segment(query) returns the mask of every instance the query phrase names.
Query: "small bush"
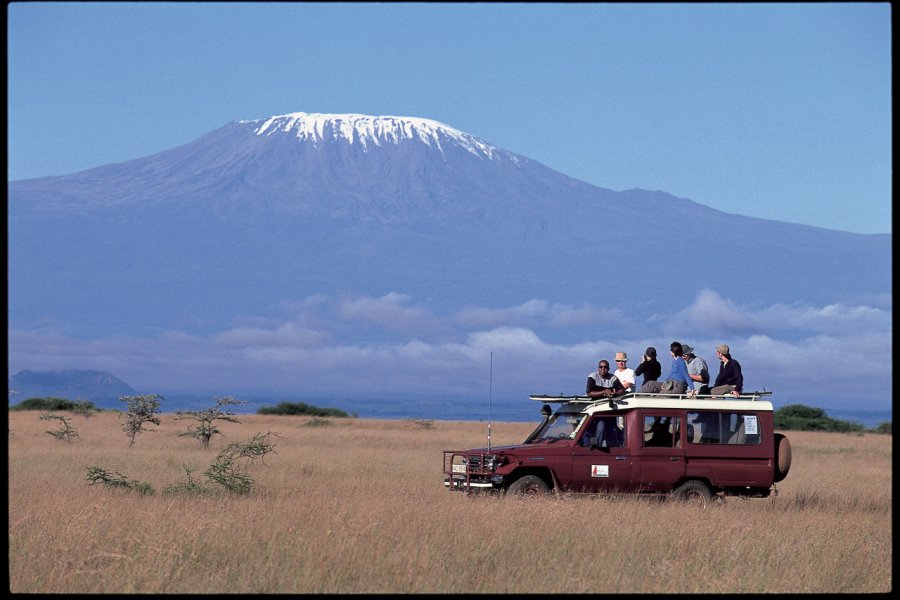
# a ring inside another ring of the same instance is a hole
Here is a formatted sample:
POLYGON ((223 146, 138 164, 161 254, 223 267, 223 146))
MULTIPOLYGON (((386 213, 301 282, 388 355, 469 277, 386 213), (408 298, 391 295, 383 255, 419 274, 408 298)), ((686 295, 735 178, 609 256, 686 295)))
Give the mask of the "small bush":
POLYGON ((167 486, 162 490, 163 494, 187 493, 190 494, 202 494, 210 491, 209 489, 194 481, 192 477, 193 470, 186 465, 182 465, 184 470, 185 470, 187 481, 183 483, 167 486))
POLYGON ((257 414, 266 415, 303 415, 323 417, 349 417, 347 413, 339 409, 333 408, 322 408, 302 403, 282 402, 273 407, 262 407, 257 410, 257 414))
POLYGON ((876 433, 883 434, 892 434, 892 422, 882 422, 875 428, 872 431, 876 433))
POLYGON ((127 420, 122 428, 130 440, 129 447, 134 445, 136 435, 143 432, 145 423, 160 424, 160 419, 156 416, 160 410, 160 402, 163 396, 155 395, 144 395, 140 396, 126 396, 119 399, 128 404, 127 415, 127 420))
POLYGON ((87 400, 81 400, 75 402, 72 411, 76 414, 83 417, 88 418, 94 415, 97 410, 93 403, 87 400))
POLYGON ((88 467, 87 478, 90 486, 101 482, 106 488, 120 488, 128 490, 134 490, 143 495, 154 495, 156 490, 149 484, 130 479, 118 472, 111 473, 99 467, 88 467))
POLYGON ((83 407, 89 406, 91 410, 97 410, 93 402, 86 400, 81 400, 77 402, 63 398, 29 398, 9 407, 9 410, 37 410, 54 411, 58 412, 63 410, 78 413, 84 410, 83 407))
POLYGON ((774 412, 774 424, 776 429, 787 430, 835 432, 861 432, 866 429, 858 423, 834 419, 828 416, 822 408, 809 407, 801 404, 793 404, 782 407, 774 412))
POLYGON ((63 440, 71 443, 76 438, 79 436, 77 430, 69 423, 69 419, 64 416, 56 415, 52 413, 45 413, 40 416, 41 420, 51 421, 52 420, 56 420, 60 421, 60 427, 56 430, 47 430, 46 432, 59 440, 63 440))
POLYGON ((222 434, 213 421, 219 420, 240 423, 240 421, 233 417, 234 413, 222 410, 222 406, 245 404, 245 402, 232 397, 216 398, 216 406, 202 411, 177 411, 175 420, 188 419, 196 420, 198 425, 179 436, 192 436, 199 440, 203 448, 208 448, 211 438, 216 434, 222 434))
POLYGON ((246 444, 232 443, 222 450, 215 461, 204 473, 209 480, 222 486, 229 491, 242 494, 249 492, 253 484, 252 478, 241 470, 240 462, 243 458, 252 461, 258 459, 263 460, 266 454, 274 452, 274 446, 270 441, 270 436, 277 435, 269 432, 264 435, 258 433, 246 444))

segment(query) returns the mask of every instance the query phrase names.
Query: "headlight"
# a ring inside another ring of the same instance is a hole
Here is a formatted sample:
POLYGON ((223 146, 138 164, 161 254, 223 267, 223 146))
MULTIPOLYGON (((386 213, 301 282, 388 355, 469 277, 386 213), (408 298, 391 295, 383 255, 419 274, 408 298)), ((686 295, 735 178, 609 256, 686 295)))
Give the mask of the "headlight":
POLYGON ((501 466, 507 463, 507 457, 502 455, 489 455, 485 457, 485 469, 492 471, 496 470, 496 468, 501 466))

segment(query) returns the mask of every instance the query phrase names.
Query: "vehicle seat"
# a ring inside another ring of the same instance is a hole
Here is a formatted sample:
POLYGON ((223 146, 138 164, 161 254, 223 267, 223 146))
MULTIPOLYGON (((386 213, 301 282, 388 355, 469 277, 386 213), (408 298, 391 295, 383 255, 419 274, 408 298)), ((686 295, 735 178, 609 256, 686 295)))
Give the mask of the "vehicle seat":
POLYGON ((740 425, 732 436, 728 439, 728 444, 735 444, 737 445, 746 444, 746 438, 745 427, 742 421, 740 425))
POLYGON ((655 423, 651 428, 651 436, 647 443, 647 446, 658 447, 671 447, 673 439, 672 435, 669 431, 669 427, 668 423, 655 423))

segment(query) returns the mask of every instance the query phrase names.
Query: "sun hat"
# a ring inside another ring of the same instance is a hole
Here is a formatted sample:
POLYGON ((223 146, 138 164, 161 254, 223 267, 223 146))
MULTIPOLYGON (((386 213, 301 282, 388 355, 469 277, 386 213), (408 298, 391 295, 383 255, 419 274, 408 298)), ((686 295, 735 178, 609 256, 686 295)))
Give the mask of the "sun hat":
POLYGON ((623 352, 617 352, 615 358, 616 361, 626 361, 628 360, 627 353, 623 352))
POLYGON ((683 347, 683 354, 686 355, 693 355, 693 348, 688 345, 684 344, 683 343, 682 349, 683 347))
POLYGON ((730 349, 728 345, 724 344, 721 344, 716 347, 716 351, 724 355, 726 355, 730 354, 730 349))

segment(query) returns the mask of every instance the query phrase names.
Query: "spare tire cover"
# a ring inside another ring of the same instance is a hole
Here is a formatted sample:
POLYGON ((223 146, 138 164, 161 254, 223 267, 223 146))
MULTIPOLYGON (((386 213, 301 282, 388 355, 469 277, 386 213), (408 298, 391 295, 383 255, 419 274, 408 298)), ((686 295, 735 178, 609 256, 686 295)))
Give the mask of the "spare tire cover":
POLYGON ((774 481, 779 482, 785 479, 790 469, 792 460, 792 452, 791 445, 787 437, 777 432, 774 437, 775 447, 775 466, 774 481))

